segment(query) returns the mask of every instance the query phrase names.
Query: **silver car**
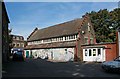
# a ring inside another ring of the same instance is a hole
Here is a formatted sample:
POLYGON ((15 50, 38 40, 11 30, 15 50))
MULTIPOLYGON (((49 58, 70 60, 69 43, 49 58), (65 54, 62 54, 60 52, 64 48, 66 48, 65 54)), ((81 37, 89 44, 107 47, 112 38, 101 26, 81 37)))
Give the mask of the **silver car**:
POLYGON ((104 62, 101 64, 103 69, 106 71, 115 72, 116 72, 120 73, 120 56, 116 58, 112 61, 108 61, 104 62))

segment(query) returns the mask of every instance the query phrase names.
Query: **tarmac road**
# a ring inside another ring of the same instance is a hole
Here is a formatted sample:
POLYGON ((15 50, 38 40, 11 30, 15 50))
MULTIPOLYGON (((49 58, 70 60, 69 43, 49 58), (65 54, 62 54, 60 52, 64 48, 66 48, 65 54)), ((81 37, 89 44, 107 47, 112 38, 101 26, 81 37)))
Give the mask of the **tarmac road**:
POLYGON ((28 59, 26 60, 21 62, 17 62, 17 61, 5 63, 3 66, 3 78, 6 77, 120 77, 120 74, 112 73, 108 73, 103 71, 105 70, 102 70, 100 63, 90 63, 74 62, 52 62, 40 59, 28 59))

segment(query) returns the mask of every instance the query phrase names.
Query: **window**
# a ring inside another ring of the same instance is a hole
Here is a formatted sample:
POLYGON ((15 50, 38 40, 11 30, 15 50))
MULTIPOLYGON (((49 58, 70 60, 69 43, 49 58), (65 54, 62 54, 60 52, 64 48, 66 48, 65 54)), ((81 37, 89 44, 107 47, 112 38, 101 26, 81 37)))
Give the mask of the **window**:
POLYGON ((73 39, 73 35, 72 34, 71 39, 73 39))
POLYGON ((69 39, 67 35, 67 41, 69 39))
POLYGON ((40 42, 41 41, 38 41, 38 45, 40 42))
POLYGON ((60 41, 62 41, 61 37, 60 36, 60 41))
POLYGON ((65 40, 67 40, 66 37, 65 35, 65 40))
POLYGON ((19 47, 19 44, 17 42, 17 47, 19 47))
POLYGON ((101 51, 102 50, 98 49, 98 56, 101 55, 101 51))
POLYGON ((85 56, 87 56, 87 53, 88 55, 87 49, 85 49, 85 56))
POLYGON ((19 40, 19 37, 16 37, 16 40, 19 40))
POLYGON ((13 47, 17 46, 15 45, 17 44, 13 43, 13 47))
POLYGON ((88 31, 90 31, 90 23, 88 23, 88 31))
POLYGON ((70 36, 68 36, 68 40, 70 40, 70 36))
POLYGON ((90 38, 90 44, 93 44, 93 38, 90 38))
POLYGON ((21 47, 24 47, 24 44, 22 42, 21 47))
POLYGON ((68 36, 65 36, 65 40, 68 40, 68 36))
POLYGON ((77 38, 75 34, 73 37, 75 40, 77 38))
POLYGON ((73 35, 73 39, 75 39, 75 35, 73 35))
POLYGON ((92 56, 91 49, 89 49, 89 56, 92 56))
POLYGON ((89 38, 85 37, 85 44, 88 44, 88 39, 89 38))
POLYGON ((13 39, 15 39, 15 36, 13 36, 13 39))
POLYGON ((93 49, 93 56, 96 56, 96 49, 93 49))
POLYGON ((69 39, 72 39, 72 36, 69 36, 69 39))
POLYGON ((72 40, 77 38, 77 35, 72 35, 68 36, 65 36, 65 40, 72 40))
POLYGON ((61 38, 59 36, 58 41, 61 41, 61 38))
POLYGON ((63 40, 63 37, 61 37, 61 40, 63 40))
POLYGON ((51 40, 53 43, 54 39, 54 38, 52 38, 51 40))
POLYGON ((75 35, 75 38, 79 37, 77 36, 79 35, 75 35))

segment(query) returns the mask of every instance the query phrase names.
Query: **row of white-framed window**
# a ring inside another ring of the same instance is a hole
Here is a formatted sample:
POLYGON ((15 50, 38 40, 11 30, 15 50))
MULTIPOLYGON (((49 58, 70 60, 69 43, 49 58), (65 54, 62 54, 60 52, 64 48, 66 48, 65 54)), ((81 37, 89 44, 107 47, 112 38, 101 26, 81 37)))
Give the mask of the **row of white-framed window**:
POLYGON ((24 47, 24 43, 13 43, 13 46, 16 47, 24 47))
POLYGON ((50 43, 55 42, 68 41, 76 40, 78 36, 77 33, 76 35, 72 35, 60 37, 52 38, 42 40, 36 41, 28 42, 28 45, 39 44, 50 43))
POLYGON ((23 40, 23 38, 22 37, 14 36, 13 35, 13 39, 16 40, 23 40))

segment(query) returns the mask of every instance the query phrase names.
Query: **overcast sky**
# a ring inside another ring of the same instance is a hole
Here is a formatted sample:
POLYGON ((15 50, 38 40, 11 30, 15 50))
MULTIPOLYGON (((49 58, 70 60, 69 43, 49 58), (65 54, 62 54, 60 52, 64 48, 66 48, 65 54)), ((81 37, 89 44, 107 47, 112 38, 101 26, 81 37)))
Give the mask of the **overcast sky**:
POLYGON ((51 26, 57 24, 72 20, 77 18, 81 18, 86 12, 97 11, 101 9, 105 9, 112 10, 118 7, 118 3, 116 2, 5 2, 7 11, 10 21, 9 28, 11 28, 13 29, 12 34, 21 35, 23 35, 25 39, 27 38, 34 29, 36 27, 41 28, 39 29, 51 26))

